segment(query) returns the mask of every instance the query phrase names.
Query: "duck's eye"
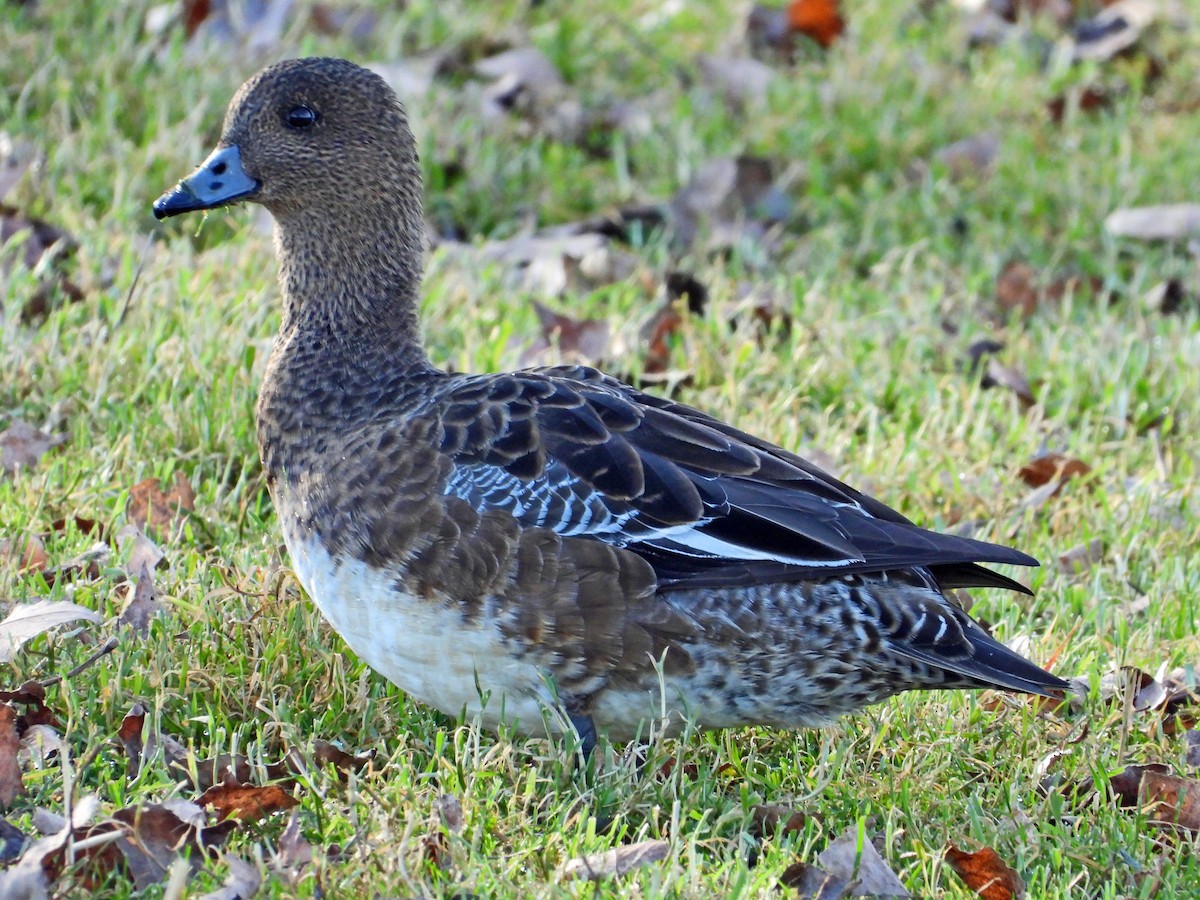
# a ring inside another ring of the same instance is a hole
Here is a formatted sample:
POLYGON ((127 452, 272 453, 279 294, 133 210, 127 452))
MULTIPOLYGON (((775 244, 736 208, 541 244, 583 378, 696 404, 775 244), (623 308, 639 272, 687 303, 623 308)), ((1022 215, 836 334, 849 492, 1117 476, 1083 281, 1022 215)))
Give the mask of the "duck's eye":
POLYGON ((300 129, 311 127, 317 123, 318 119, 318 115, 316 111, 309 107, 304 105, 300 105, 292 109, 287 115, 286 120, 288 125, 293 128, 300 129))

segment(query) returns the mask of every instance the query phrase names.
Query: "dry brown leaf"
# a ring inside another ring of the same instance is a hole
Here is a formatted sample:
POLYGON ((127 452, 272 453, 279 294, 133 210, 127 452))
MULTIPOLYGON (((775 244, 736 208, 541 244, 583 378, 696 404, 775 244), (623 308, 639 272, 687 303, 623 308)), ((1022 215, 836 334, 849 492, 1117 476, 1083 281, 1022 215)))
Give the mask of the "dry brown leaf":
POLYGON ((1114 102, 1114 97, 1108 89, 1097 86, 1087 86, 1053 98, 1046 105, 1048 115, 1051 121, 1057 124, 1061 123, 1066 117, 1068 110, 1073 109, 1087 113, 1097 112, 1111 108, 1114 102))
POLYGON ((780 884, 796 891, 796 900, 837 900, 856 895, 855 887, 853 883, 829 874, 818 866, 800 861, 788 866, 780 876, 780 884))
POLYGON ((1088 464, 1078 459, 1066 457, 1056 453, 1047 453, 1032 460, 1019 469, 1018 475, 1024 483, 1031 487, 1039 487, 1055 482, 1059 485, 1052 495, 1057 495, 1065 484, 1072 478, 1085 476, 1093 470, 1088 464))
POLYGON ((33 603, 16 605, 0 624, 0 663, 10 662, 24 643, 56 626, 82 620, 98 624, 104 619, 94 611, 68 601, 54 601, 43 599, 33 603))
POLYGON ((1088 571, 1104 559, 1105 547, 1103 540, 1099 538, 1095 538, 1089 541, 1071 548, 1058 556, 1057 567, 1059 572, 1068 575, 1077 575, 1088 571))
POLYGON ((563 359, 594 366, 604 361, 609 352, 611 337, 610 327, 602 320, 577 319, 555 312, 537 301, 532 301, 541 326, 542 336, 529 347, 522 356, 522 365, 536 364, 552 348, 556 348, 563 359))
POLYGON ((42 538, 36 535, 29 535, 21 537, 0 539, 0 561, 14 568, 19 573, 39 572, 45 570, 49 561, 42 538))
POLYGON ((300 828, 300 818, 298 813, 293 810, 278 844, 278 852, 271 867, 293 886, 299 882, 313 862, 314 852, 312 845, 303 837, 300 828))
POLYGON ((1110 779, 1110 784, 1122 806, 1144 809, 1153 823, 1163 826, 1179 826, 1193 833, 1200 832, 1200 780, 1178 777, 1161 764, 1129 766, 1110 779))
POLYGON ((230 870, 221 888, 198 896, 195 900, 250 900, 257 892, 263 880, 263 874, 256 866, 239 857, 224 855, 223 860, 230 870))
POLYGON ((961 850, 950 842, 945 851, 945 860, 971 889, 987 900, 1017 900, 1025 895, 1025 885, 1017 872, 1007 865, 993 848, 988 847, 972 852, 961 850))
POLYGON ((0 706, 0 809, 10 809, 17 797, 25 794, 21 770, 18 760, 18 754, 21 748, 20 738, 17 728, 17 711, 9 704, 3 702, 0 706))
POLYGON ((141 481, 131 489, 126 511, 130 520, 146 533, 169 534, 194 511, 195 493, 183 472, 176 471, 173 484, 169 490, 164 490, 159 478, 151 478, 141 481))
POLYGON ((62 444, 66 440, 64 435, 50 435, 19 419, 13 419, 6 430, 0 433, 0 470, 9 475, 14 474, 19 467, 33 468, 43 455, 62 444))
POLYGON ((853 825, 837 838, 819 855, 818 860, 825 871, 837 879, 857 882, 855 889, 858 893, 883 897, 909 897, 909 893, 881 856, 871 841, 864 839, 860 842, 859 826, 853 825))
POLYGON ((139 890, 160 883, 176 859, 186 852, 193 871, 200 867, 204 857, 222 844, 237 824, 233 819, 211 826, 206 825, 207 819, 201 807, 186 801, 177 800, 143 807, 124 808, 113 814, 111 822, 101 822, 86 830, 77 840, 116 831, 120 834, 113 843, 97 848, 100 852, 91 858, 91 863, 102 874, 122 866, 128 872, 139 890))
POLYGON ((87 580, 97 580, 102 576, 102 569, 108 562, 111 556, 111 549, 106 542, 99 541, 86 551, 70 559, 56 567, 45 569, 39 574, 48 586, 53 586, 59 581, 71 581, 81 578, 87 580))
POLYGON ((1185 761, 1188 766, 1194 769, 1200 768, 1200 730, 1190 729, 1184 734, 1185 754, 1185 761))
POLYGON ((17 260, 30 271, 38 273, 38 286, 22 307, 21 316, 23 321, 29 322, 46 315, 57 292, 69 302, 77 302, 83 299, 83 291, 62 273, 63 262, 75 252, 75 242, 62 230, 39 219, 28 217, 19 210, 6 204, 0 204, 0 287, 4 286, 17 260), (9 247, 10 241, 20 246, 9 247))
POLYGON ((841 14, 839 0, 791 0, 787 8, 789 25, 793 31, 810 38, 824 48, 828 48, 841 36, 845 29, 845 22, 841 14))
POLYGON ((942 148, 935 153, 933 159, 945 167, 952 178, 960 179, 972 176, 985 176, 993 170, 998 157, 1001 143, 998 135, 994 132, 988 131, 961 139, 942 148))
POLYGON ((635 868, 655 863, 667 858, 670 852, 670 846, 668 842, 660 840, 648 840, 619 847, 603 852, 570 859, 561 866, 560 877, 567 880, 584 878, 594 880, 622 875, 635 868))
POLYGON ((780 835, 786 835, 803 831, 812 814, 789 806, 777 804, 756 804, 751 809, 751 817, 750 834, 757 838, 770 838, 780 835))
POLYGON ((163 607, 158 597, 158 591, 149 567, 143 561, 135 577, 135 583, 130 600, 121 613, 120 621, 129 626, 135 633, 143 636, 148 633, 151 619, 162 611, 163 607))
POLYGON ((1087 292, 1097 296, 1103 289, 1103 280, 1098 278, 1085 278, 1077 276, 1062 277, 1047 281, 1030 265, 1021 261, 1013 260, 1008 262, 997 279, 996 288, 996 303, 1002 315, 1017 312, 1026 318, 1031 317, 1041 304, 1047 302, 1057 303, 1069 295, 1087 292))
POLYGON ((127 777, 131 780, 135 778, 140 768, 140 763, 144 745, 142 736, 146 712, 145 707, 140 703, 135 703, 123 719, 118 735, 127 758, 127 777))
POLYGON ((225 781, 208 789, 196 800, 199 806, 211 806, 218 813, 218 822, 232 817, 242 821, 258 821, 276 812, 293 808, 299 805, 299 801, 285 791, 280 785, 274 784, 262 786, 239 782, 227 776, 225 781))

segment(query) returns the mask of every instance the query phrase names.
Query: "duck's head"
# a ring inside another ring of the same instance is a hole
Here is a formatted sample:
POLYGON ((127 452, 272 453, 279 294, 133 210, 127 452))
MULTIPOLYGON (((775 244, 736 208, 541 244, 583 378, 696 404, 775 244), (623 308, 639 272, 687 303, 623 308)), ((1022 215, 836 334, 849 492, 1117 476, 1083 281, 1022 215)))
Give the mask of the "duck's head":
POLYGON ((152 206, 157 219, 244 201, 260 202, 280 220, 297 211, 315 209, 336 219, 338 211, 387 206, 404 211, 420 209, 420 173, 414 143, 403 106, 383 78, 346 60, 327 58, 291 59, 268 67, 249 79, 232 98, 216 150, 190 175, 160 197, 152 206))

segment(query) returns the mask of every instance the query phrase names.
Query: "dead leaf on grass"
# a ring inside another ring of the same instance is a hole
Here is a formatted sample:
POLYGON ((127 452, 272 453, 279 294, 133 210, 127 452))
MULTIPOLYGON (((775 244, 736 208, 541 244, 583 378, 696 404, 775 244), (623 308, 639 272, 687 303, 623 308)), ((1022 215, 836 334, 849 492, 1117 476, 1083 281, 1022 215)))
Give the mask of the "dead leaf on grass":
POLYGON ((266 818, 276 812, 290 809, 299 805, 299 801, 277 784, 261 786, 240 782, 227 776, 223 782, 208 789, 196 801, 199 806, 211 806, 217 814, 218 821, 233 818, 243 821, 257 821, 266 818))
POLYGON ((951 177, 955 179, 986 176, 992 172, 999 154, 1001 143, 999 136, 995 132, 987 131, 960 139, 938 150, 933 157, 934 161, 945 167, 951 177))
POLYGON ((741 113, 746 106, 764 102, 777 74, 767 65, 751 57, 703 54, 697 57, 696 62, 702 81, 709 89, 722 98, 735 113, 741 113))
POLYGON ((100 541, 79 555, 68 560, 58 566, 41 570, 40 576, 48 586, 53 586, 60 581, 73 581, 79 579, 95 581, 101 577, 103 567, 107 565, 112 555, 111 549, 107 543, 100 541))
POLYGON ((1171 773, 1166 766, 1160 764, 1130 765, 1109 779, 1109 784, 1121 806, 1145 810, 1151 822, 1161 826, 1179 826, 1193 833, 1200 831, 1200 780, 1180 777, 1171 773))
POLYGON ((98 624, 104 620, 94 611, 68 601, 54 601, 43 599, 30 604, 20 604, 15 606, 0 624, 0 663, 10 662, 24 643, 56 626, 82 620, 98 624))
POLYGON ((812 813, 779 804, 756 804, 751 809, 751 817, 750 834, 757 838, 769 838, 803 831, 808 821, 814 817, 812 813))
POLYGON ((9 810, 17 797, 26 793, 18 757, 21 746, 16 720, 16 710, 8 704, 0 704, 0 809, 9 810))
POLYGON ((842 900, 847 897, 857 896, 856 884, 829 874, 818 866, 801 861, 792 864, 786 868, 780 877, 780 884, 796 891, 796 900, 842 900))
POLYGON ((1185 761, 1186 765, 1194 769, 1200 768, 1200 730, 1190 729, 1184 734, 1185 756, 1185 761))
POLYGON ((845 31, 845 21, 841 13, 839 0, 792 0, 788 4, 787 9, 789 26, 796 33, 810 38, 822 47, 828 49, 845 31))
POLYGON ((1178 204, 1119 209, 1109 214, 1104 223, 1106 231, 1113 236, 1149 240, 1180 240, 1200 234, 1200 203, 1180 203, 1178 204))
POLYGON ((222 858, 230 870, 221 888, 201 895, 195 900, 249 900, 256 894, 262 883, 263 875, 258 867, 239 857, 227 855, 222 858))
POLYGON ((131 488, 126 513, 131 521, 148 534, 166 535, 172 531, 194 511, 195 493, 189 481, 180 471, 175 471, 173 485, 165 491, 159 478, 146 479, 131 488))
POLYGON ((910 897, 909 893, 881 856, 873 843, 862 836, 859 826, 853 825, 828 845, 818 858, 821 867, 828 873, 838 879, 857 882, 855 889, 857 893, 883 897, 910 897))
POLYGON ((1098 278, 1085 278, 1077 276, 1060 277, 1048 281, 1029 264, 1018 260, 1012 260, 1007 263, 997 279, 996 288, 996 303, 1001 314, 1006 315, 1016 312, 1028 319, 1046 302, 1059 303, 1067 296, 1088 293, 1096 297, 1103 290, 1103 280, 1098 278))
POLYGON ((158 591, 150 568, 143 562, 135 578, 134 586, 130 594, 130 599, 121 614, 120 621, 130 627, 136 634, 144 636, 148 633, 151 619, 163 611, 163 606, 159 599, 158 591))
POLYGON ((970 888, 986 900, 1017 900, 1025 895, 1025 884, 1016 871, 1009 867, 993 848, 985 847, 977 851, 963 851, 950 842, 945 851, 945 859, 948 864, 970 888))
POLYGON ((1019 369, 1002 363, 994 356, 1006 346, 1001 342, 985 339, 974 342, 967 348, 968 359, 967 372, 971 375, 981 370, 980 385, 984 390, 999 387, 1005 388, 1014 394, 1024 409, 1034 405, 1035 401, 1029 381, 1019 369))
POLYGON ((0 433, 0 471, 9 475, 14 474, 20 467, 34 468, 42 456, 64 443, 66 439, 64 435, 50 435, 20 419, 14 419, 4 431, 0 433))
POLYGON ((1097 564, 1103 560, 1105 552, 1105 545, 1103 539, 1095 538, 1087 542, 1075 546, 1059 555, 1057 562, 1058 571, 1063 574, 1072 575, 1078 575, 1090 570, 1097 564))
POLYGON ((693 245, 703 231, 708 233, 707 250, 720 250, 738 246, 744 240, 761 241, 767 224, 786 220, 791 214, 791 201, 776 182, 775 163, 767 158, 744 156, 718 158, 705 163, 668 203, 674 241, 685 248, 693 245))
POLYGON ((541 327, 541 336, 530 345, 522 355, 522 366, 541 364, 544 359, 558 357, 564 360, 589 365, 596 365, 604 361, 609 353, 611 340, 611 331, 608 323, 602 320, 576 319, 552 310, 535 300, 533 305, 541 327))
POLYGON ((566 880, 579 879, 597 880, 622 875, 636 868, 652 864, 668 857, 670 853, 670 844, 665 840, 646 840, 636 843, 622 846, 604 852, 582 856, 566 861, 559 870, 560 877, 566 880))
POLYGON ((0 288, 4 287, 15 265, 22 265, 38 278, 38 286, 21 309, 21 320, 28 323, 39 319, 49 311, 57 294, 69 302, 77 302, 83 299, 83 291, 64 274, 65 263, 75 252, 76 242, 62 230, 40 219, 27 216, 15 207, 0 203, 0 288))
POLYGON ((0 539, 0 559, 19 573, 38 572, 43 571, 50 561, 41 537, 37 534, 0 539))
POLYGON ((140 703, 135 703, 123 719, 118 732, 118 736, 127 758, 127 778, 132 781, 139 772, 144 745, 142 736, 146 714, 146 708, 140 703))
POLYGON ((272 862, 272 869, 283 877, 292 887, 302 879, 313 862, 314 852, 312 845, 303 837, 300 827, 300 815, 293 810, 278 844, 278 851, 272 862))
POLYGON ((1019 469, 1018 475, 1025 484, 1031 487, 1039 487, 1053 483, 1058 484, 1052 496, 1056 496, 1070 479, 1088 475, 1092 470, 1088 464, 1079 459, 1066 457, 1057 453, 1046 453, 1030 461, 1019 469))

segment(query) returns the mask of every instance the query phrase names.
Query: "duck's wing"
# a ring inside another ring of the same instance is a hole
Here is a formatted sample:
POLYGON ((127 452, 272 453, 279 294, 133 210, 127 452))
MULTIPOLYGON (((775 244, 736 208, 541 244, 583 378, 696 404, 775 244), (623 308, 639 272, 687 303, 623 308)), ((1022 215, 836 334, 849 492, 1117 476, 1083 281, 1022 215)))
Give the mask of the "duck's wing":
POLYGON ((1037 564, 1032 557, 1010 548, 921 529, 887 506, 848 487, 801 458, 737 430, 692 408, 645 394, 587 367, 558 367, 501 375, 451 377, 425 411, 438 419, 441 451, 454 461, 444 490, 480 509, 505 509, 524 527, 546 527, 563 536, 588 538, 633 551, 651 564, 661 585, 734 587, 771 581, 791 581, 917 567, 928 568, 941 586, 1001 586, 1024 591, 1018 583, 981 567, 979 563, 1037 564))

